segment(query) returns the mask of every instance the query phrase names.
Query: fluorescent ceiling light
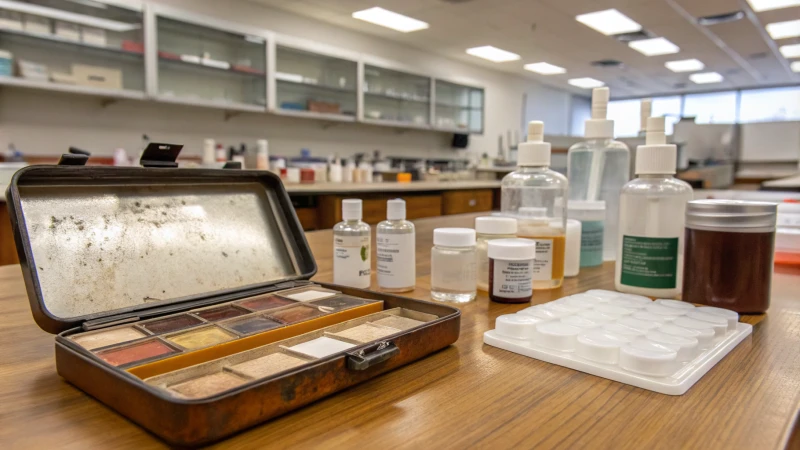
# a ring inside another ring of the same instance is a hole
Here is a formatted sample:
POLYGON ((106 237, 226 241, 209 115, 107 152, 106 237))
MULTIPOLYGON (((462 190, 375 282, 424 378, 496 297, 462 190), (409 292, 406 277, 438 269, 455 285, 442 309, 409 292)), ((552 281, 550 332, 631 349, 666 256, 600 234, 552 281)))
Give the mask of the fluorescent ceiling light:
POLYGON ((352 15, 353 18, 361 20, 398 31, 406 33, 429 28, 428 23, 400 14, 378 7, 374 7, 365 10, 354 12, 352 15))
POLYGON ((647 56, 654 56, 668 54, 678 53, 680 48, 668 40, 662 37, 658 38, 632 41, 628 44, 630 48, 634 49, 647 56))
POLYGON ((800 5, 800 0, 748 0, 748 2, 754 11, 758 12, 777 9, 785 8, 800 5))
POLYGON ((128 23, 85 15, 37 5, 33 4, 14 1, 0 0, 0 9, 36 15, 52 19, 65 21, 87 26, 94 27, 116 32, 124 32, 136 29, 141 28, 141 24, 137 23, 128 23))
POLYGON ((545 75, 562 74, 566 72, 567 69, 544 62, 538 62, 524 65, 524 69, 530 71, 545 75))
POLYGON ((716 72, 707 72, 701 73, 693 74, 689 77, 691 81, 697 84, 702 84, 717 83, 723 81, 723 76, 716 72))
POLYGON ((790 66, 792 71, 800 73, 800 61, 792 62, 790 66))
POLYGON ((568 80, 569 84, 580 88, 589 89, 604 86, 606 84, 601 81, 587 77, 582 78, 576 78, 568 80))
POLYGON ((772 23, 766 25, 766 30, 773 39, 782 39, 800 36, 800 19, 796 20, 772 23))
POLYGON ((787 58, 795 58, 800 57, 800 44, 794 44, 790 45, 781 46, 779 49, 782 55, 787 58))
POLYGON ((576 16, 576 20, 605 35, 614 35, 618 34, 636 32, 641 30, 642 26, 629 18, 615 9, 606 10, 589 13, 576 16))
POLYGON ((670 61, 665 63, 665 67, 674 72, 688 72, 697 71, 701 70, 705 68, 704 64, 700 61, 696 59, 685 59, 687 60, 670 61))
POLYGON ((510 52, 491 46, 481 46, 472 48, 465 50, 468 54, 494 62, 503 62, 519 60, 520 59, 520 55, 510 52))

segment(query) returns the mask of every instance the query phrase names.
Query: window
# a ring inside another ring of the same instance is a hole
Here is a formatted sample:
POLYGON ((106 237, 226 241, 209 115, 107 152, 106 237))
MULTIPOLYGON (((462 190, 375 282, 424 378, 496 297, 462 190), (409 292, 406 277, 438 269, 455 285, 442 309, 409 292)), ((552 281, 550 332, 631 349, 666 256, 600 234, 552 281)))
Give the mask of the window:
POLYGON ((607 118, 615 121, 615 137, 633 137, 637 136, 640 128, 640 100, 622 100, 609 102, 607 118))
POLYGON ((737 116, 736 112, 737 106, 737 92, 731 91, 729 92, 724 92, 704 94, 690 94, 685 96, 684 103, 683 116, 688 117, 696 117, 696 123, 701 124, 718 123, 736 123, 737 116))
POLYGON ((682 100, 681 96, 672 96, 668 97, 657 97, 652 99, 652 110, 651 115, 655 117, 664 116, 665 118, 665 131, 667 135, 673 134, 674 124, 680 120, 681 114, 682 100))
POLYGON ((747 90, 741 92, 741 96, 739 116, 739 122, 743 123, 756 122, 800 120, 800 87, 793 87, 789 88, 775 88, 769 89, 747 90))

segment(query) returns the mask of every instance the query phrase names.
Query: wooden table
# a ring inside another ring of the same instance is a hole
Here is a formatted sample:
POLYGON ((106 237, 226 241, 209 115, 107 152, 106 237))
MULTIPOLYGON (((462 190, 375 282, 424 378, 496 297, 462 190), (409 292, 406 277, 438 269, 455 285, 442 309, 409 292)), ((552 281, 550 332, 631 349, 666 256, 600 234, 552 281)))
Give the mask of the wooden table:
MULTIPOLYGON (((293 446, 312 447, 451 448, 478 447, 505 448, 681 448, 770 449, 785 445, 800 398, 800 275, 775 274, 770 314, 744 318, 756 326, 752 334, 682 397, 662 395, 541 362, 482 344, 482 336, 498 315, 514 312, 525 307, 490 303, 485 295, 463 308, 461 337, 456 344, 431 356, 241 434, 219 444, 240 447, 293 446)), ((40 330, 31 319, 19 266, 0 267, 0 353, 0 448, 84 448, 107 447, 161 448, 165 446, 146 432, 62 380, 54 370, 53 337, 40 330)), ((418 288, 411 296, 428 299, 430 247, 435 226, 471 226, 474 215, 420 220, 417 224, 417 264, 418 288)), ((562 290, 535 293, 535 304, 592 288, 613 289, 613 264, 608 264, 566 281, 562 290)), ((331 231, 310 232, 308 238, 319 265, 318 280, 331 281, 331 231)))

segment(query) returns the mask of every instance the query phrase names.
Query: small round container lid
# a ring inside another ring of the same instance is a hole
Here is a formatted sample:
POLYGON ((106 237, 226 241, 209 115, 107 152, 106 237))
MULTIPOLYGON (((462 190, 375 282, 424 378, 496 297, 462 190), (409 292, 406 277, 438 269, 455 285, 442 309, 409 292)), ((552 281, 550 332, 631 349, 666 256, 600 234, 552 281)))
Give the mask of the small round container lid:
POLYGON ((536 246, 535 241, 527 239, 497 239, 488 242, 488 249, 487 253, 489 258, 493 259, 508 260, 531 260, 535 259, 535 252, 536 246))
POLYGON ((578 200, 568 200, 568 210, 578 210, 585 211, 583 210, 597 211, 606 210, 606 201, 578 200))
POLYGON ((775 229, 777 216, 777 203, 733 200, 711 199, 709 200, 696 200, 688 202, 686 212, 686 228, 738 231, 754 231, 758 230, 769 231, 775 229))
POLYGON ((475 221, 475 229, 477 233, 485 234, 506 235, 515 235, 517 231, 517 220, 510 217, 488 216, 486 217, 478 217, 475 221))
POLYGON ((465 247, 474 246, 476 243, 476 234, 475 230, 466 228, 439 228, 434 230, 433 241, 434 245, 439 245, 449 247, 465 247))

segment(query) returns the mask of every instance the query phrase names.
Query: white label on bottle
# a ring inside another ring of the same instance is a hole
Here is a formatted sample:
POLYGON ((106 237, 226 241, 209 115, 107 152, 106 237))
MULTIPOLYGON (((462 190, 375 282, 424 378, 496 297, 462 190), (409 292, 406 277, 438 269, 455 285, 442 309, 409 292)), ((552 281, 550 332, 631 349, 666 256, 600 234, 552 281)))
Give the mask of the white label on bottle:
POLYGON ((411 287, 415 285, 415 234, 381 234, 376 235, 377 251, 377 280, 380 287, 393 289, 411 287))
POLYGON ((334 235, 334 283, 341 285, 359 288, 368 288, 370 284, 370 236, 338 236, 334 235))
POLYGON ((536 258, 534 261, 533 280, 538 281, 548 281, 552 280, 553 241, 552 239, 542 239, 536 238, 536 258))
POLYGON ((493 265, 492 295, 507 298, 524 298, 532 296, 532 283, 534 268, 534 260, 511 261, 499 260, 495 259, 493 265))

